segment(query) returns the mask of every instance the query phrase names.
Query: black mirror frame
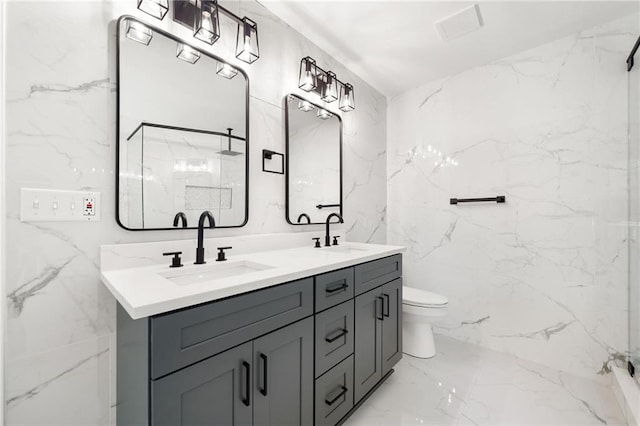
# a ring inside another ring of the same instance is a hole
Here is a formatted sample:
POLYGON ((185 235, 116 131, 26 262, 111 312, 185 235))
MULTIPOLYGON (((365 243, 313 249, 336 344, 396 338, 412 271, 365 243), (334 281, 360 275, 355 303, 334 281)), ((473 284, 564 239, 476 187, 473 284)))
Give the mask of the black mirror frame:
MULTIPOLYGON (((219 62, 228 63, 228 62, 216 56, 194 46, 189 42, 177 36, 158 28, 130 15, 121 15, 116 22, 115 53, 115 121, 116 125, 115 144, 116 148, 115 175, 115 216, 117 224, 122 228, 129 231, 149 231, 197 229, 197 227, 191 227, 184 228, 178 227, 156 228, 129 228, 122 223, 119 216, 120 210, 120 182, 119 178, 120 168, 120 60, 121 25, 123 21, 128 19, 139 23, 149 28, 156 33, 160 34, 175 41, 188 45, 202 55, 206 56, 219 62)), ((246 150, 245 159, 245 211, 244 220, 240 225, 228 226, 216 226, 216 229, 235 228, 243 227, 248 223, 249 215, 249 163, 250 151, 249 118, 249 108, 250 92, 249 77, 243 69, 233 66, 238 72, 244 76, 246 85, 245 96, 245 128, 246 150)))
MULTIPOLYGON (((283 98, 285 117, 285 173, 286 177, 285 182, 285 200, 286 220, 288 224, 297 226, 312 225, 324 225, 326 222, 295 223, 290 216, 290 204, 289 200, 290 194, 290 152, 289 148, 290 144, 289 131, 289 106, 288 99, 292 97, 302 101, 308 102, 316 108, 327 110, 327 108, 305 99, 298 95, 294 94, 288 94, 283 98)), ((343 210, 344 203, 343 200, 343 122, 340 115, 332 111, 330 111, 334 116, 338 118, 340 127, 339 134, 339 170, 340 176, 339 193, 340 203, 339 214, 344 219, 343 210)))

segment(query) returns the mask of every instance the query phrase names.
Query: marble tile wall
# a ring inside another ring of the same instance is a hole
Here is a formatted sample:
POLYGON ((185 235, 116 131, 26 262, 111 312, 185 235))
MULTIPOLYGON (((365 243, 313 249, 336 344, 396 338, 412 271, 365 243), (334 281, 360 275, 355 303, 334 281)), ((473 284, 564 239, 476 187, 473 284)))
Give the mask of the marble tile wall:
MULTIPOLYGON (((112 93, 109 77, 109 22, 123 14, 131 14, 149 22, 153 20, 135 9, 135 0, 118 1, 11 1, 7 2, 6 79, 7 155, 6 159, 7 239, 7 267, 6 424, 107 424, 115 422, 113 373, 114 360, 115 301, 99 281, 99 245, 106 244, 195 238, 195 232, 126 232, 115 224, 114 166, 115 158, 112 93), (32 187, 101 191, 103 220, 98 223, 23 223, 19 221, 19 188, 32 187)), ((247 227, 210 232, 211 237, 267 233, 320 230, 320 226, 291 227, 285 223, 284 177, 261 172, 260 154, 263 148, 284 152, 283 96, 296 91, 299 60, 307 54, 355 85, 357 110, 344 115, 344 168, 345 231, 350 241, 384 242, 386 238, 386 98, 254 1, 222 2, 234 12, 254 18, 260 29, 261 58, 251 67, 240 64, 249 74, 251 83, 250 116, 251 147, 250 168, 250 213, 247 227)), ((232 59, 235 31, 216 44, 211 52, 232 59)), ((168 22, 151 22, 187 38, 188 30, 168 22)))
POLYGON ((613 363, 622 359, 627 349, 627 82, 625 60, 638 35, 638 16, 630 16, 420 87, 388 100, 388 242, 409 247, 405 257, 405 284, 438 292, 449 298, 449 315, 436 327, 437 332, 586 377, 597 378, 608 373, 613 363), (507 204, 449 205, 449 198, 487 197, 505 195, 507 204))

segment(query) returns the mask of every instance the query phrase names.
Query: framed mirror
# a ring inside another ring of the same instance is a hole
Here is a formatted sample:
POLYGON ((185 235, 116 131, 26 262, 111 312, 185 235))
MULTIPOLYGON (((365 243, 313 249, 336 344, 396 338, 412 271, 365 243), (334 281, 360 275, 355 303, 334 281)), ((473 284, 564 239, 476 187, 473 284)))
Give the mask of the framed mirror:
POLYGON ((244 72, 166 32, 128 16, 122 16, 117 23, 116 75, 117 85, 117 182, 117 203, 116 214, 118 224, 128 230, 156 230, 196 228, 200 214, 206 210, 211 211, 218 228, 240 227, 246 224, 248 217, 248 161, 249 153, 248 110, 249 88, 248 77, 244 72))
POLYGON ((322 107, 296 95, 290 94, 285 97, 286 169, 286 214, 287 222, 293 225, 316 224, 324 224, 327 216, 335 212, 342 215, 342 121, 340 117, 322 107))

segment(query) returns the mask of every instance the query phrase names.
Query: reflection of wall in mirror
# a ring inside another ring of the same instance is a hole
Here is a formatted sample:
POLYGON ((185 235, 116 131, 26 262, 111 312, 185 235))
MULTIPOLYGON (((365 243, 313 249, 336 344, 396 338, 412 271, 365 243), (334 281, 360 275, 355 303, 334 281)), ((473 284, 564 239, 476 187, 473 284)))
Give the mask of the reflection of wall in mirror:
MULTIPOLYGON (((142 208, 145 228, 171 228, 175 214, 180 211, 186 214, 189 226, 195 226, 202 211, 211 210, 218 226, 236 225, 242 223, 244 216, 244 161, 245 143, 241 140, 232 140, 233 149, 244 154, 232 157, 222 155, 218 152, 228 147, 228 138, 209 134, 144 126, 144 158, 142 176, 142 208)), ((129 217, 135 216, 141 204, 130 199, 131 208, 129 217)))
POLYGON ((312 222, 323 222, 328 214, 339 211, 339 207, 316 209, 317 204, 340 204, 340 143, 340 126, 338 118, 334 117, 325 120, 317 118, 315 110, 304 112, 296 109, 294 105, 290 105, 289 134, 289 190, 289 217, 294 223, 302 212, 309 215, 312 222))

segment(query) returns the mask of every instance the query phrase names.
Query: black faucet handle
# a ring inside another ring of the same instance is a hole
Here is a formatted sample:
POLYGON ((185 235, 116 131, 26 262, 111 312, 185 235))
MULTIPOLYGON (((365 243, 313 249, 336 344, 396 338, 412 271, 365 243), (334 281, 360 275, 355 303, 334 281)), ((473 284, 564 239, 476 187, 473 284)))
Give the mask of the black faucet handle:
POLYGON ((341 236, 333 236, 333 244, 331 245, 337 245, 335 246, 339 245, 338 243, 338 238, 341 236))
POLYGON ((180 254, 181 256, 182 252, 183 251, 180 251, 176 252, 167 252, 163 253, 163 256, 173 256, 172 260, 172 264, 170 266, 171 268, 182 267, 183 265, 181 262, 180 254))
POLYGON ((218 255, 216 261, 226 261, 225 250, 229 250, 233 248, 234 247, 229 246, 227 247, 219 247, 217 248, 218 252, 218 255))
POLYGON ((317 238, 312 238, 312 240, 315 240, 315 246, 313 247, 317 248, 321 248, 320 241, 320 237, 315 237, 317 238))

